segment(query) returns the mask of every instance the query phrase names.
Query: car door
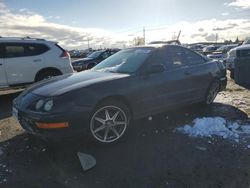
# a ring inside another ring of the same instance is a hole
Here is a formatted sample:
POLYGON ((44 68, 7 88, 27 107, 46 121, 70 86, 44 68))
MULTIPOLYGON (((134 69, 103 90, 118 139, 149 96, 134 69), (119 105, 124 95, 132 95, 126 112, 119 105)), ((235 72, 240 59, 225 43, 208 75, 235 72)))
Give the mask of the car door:
POLYGON ((188 86, 188 82, 187 78, 188 76, 185 72, 183 61, 183 52, 181 48, 173 46, 170 46, 157 50, 148 61, 145 70, 149 69, 152 65, 157 64, 164 65, 166 71, 154 74, 146 75, 144 73, 134 81, 137 85, 135 91, 139 92, 141 95, 137 98, 135 108, 139 112, 143 112, 149 114, 157 113, 166 109, 171 108, 183 103, 187 94, 188 86))
POLYGON ((183 49, 183 47, 179 46, 172 45, 164 47, 159 51, 158 59, 157 57, 155 63, 159 63, 164 65, 166 70, 163 74, 162 76, 162 80, 160 80, 161 84, 160 88, 161 92, 161 102, 164 107, 167 108, 184 104, 193 96, 191 95, 190 94, 190 85, 192 84, 190 78, 191 76, 190 71, 188 68, 187 63, 183 49))
POLYGON ((182 51, 183 58, 182 56, 183 62, 183 66, 182 68, 184 72, 185 76, 185 81, 187 89, 185 95, 185 102, 193 102, 203 100, 205 96, 207 90, 209 86, 213 79, 213 74, 212 76, 214 62, 208 60, 201 56, 201 55, 186 48, 182 48, 183 53, 182 51))
POLYGON ((4 49, 3 45, 0 44, 0 88, 6 87, 8 85, 7 82, 6 74, 5 70, 4 57, 4 49))
POLYGON ((250 85, 250 81, 249 77, 250 73, 250 49, 246 49, 242 50, 238 50, 237 53, 237 58, 235 60, 235 81, 236 83, 244 86, 245 85, 250 85))
POLYGON ((36 50, 33 51, 32 44, 24 43, 6 43, 5 46, 5 66, 7 78, 9 85, 13 85, 17 84, 28 83, 34 82, 34 79, 36 74, 43 66, 43 59, 42 55, 38 55, 36 54, 36 50))

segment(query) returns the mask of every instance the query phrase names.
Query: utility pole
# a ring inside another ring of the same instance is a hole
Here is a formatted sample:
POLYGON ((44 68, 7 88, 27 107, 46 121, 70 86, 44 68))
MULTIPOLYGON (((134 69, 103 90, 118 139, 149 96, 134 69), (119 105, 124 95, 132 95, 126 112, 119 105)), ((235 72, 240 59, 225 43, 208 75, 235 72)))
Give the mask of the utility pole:
POLYGON ((178 34, 177 38, 178 42, 181 34, 181 29, 178 34))
POLYGON ((218 33, 216 33, 216 44, 218 40, 218 33))
POLYGON ((143 27, 143 34, 144 46, 145 44, 146 39, 145 36, 145 27, 143 27))
POLYGON ((87 38, 88 44, 88 49, 90 49, 89 38, 90 37, 87 38))

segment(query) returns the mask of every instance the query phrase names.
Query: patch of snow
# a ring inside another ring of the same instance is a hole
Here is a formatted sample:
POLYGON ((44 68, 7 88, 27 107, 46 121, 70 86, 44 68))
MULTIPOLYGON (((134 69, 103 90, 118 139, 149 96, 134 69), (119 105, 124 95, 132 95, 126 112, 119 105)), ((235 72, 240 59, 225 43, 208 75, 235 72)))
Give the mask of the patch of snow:
POLYGON ((185 134, 186 134, 192 137, 208 137, 212 138, 213 136, 217 136, 222 138, 225 139, 229 139, 233 140, 238 143, 243 136, 250 136, 250 125, 241 125, 237 123, 239 122, 230 122, 221 117, 206 117, 202 118, 198 118, 194 120, 191 124, 185 125, 182 127, 176 128, 175 131, 185 134))
POLYGON ((122 61, 123 62, 114 66, 104 68, 100 69, 98 69, 98 71, 103 72, 105 72, 114 71, 114 72, 118 70, 122 65, 126 63, 126 59, 122 61))

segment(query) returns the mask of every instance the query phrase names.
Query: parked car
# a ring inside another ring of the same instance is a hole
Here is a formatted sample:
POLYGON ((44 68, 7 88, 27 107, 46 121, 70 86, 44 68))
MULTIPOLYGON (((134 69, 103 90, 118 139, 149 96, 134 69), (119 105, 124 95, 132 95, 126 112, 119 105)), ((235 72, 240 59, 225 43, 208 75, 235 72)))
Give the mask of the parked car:
POLYGON ((102 50, 96 51, 92 53, 88 56, 85 58, 76 60, 72 62, 72 63, 74 70, 78 71, 78 72, 89 69, 93 68, 96 65, 110 56, 119 51, 118 49, 109 49, 105 50, 102 50))
POLYGON ((42 39, 22 38, 18 38, 0 37, 0 88, 8 88, 14 86, 29 84, 35 82, 55 76, 74 72, 70 61, 69 54, 56 43, 55 42, 47 41, 42 39))
POLYGON ((206 46, 202 44, 191 44, 193 45, 189 45, 188 48, 194 51, 202 54, 203 52, 203 50, 206 46))
POLYGON ((238 46, 238 44, 233 44, 229 45, 226 45, 222 46, 216 50, 216 51, 211 54, 208 54, 207 57, 213 59, 215 59, 223 61, 227 58, 227 52, 234 48, 238 46))
POLYGON ((210 45, 203 48, 203 54, 206 55, 210 54, 216 51, 220 46, 218 45, 210 45))
POLYGON ((197 53, 178 45, 151 45, 153 46, 136 47, 125 49, 108 58, 90 70, 68 75, 59 76, 49 80, 44 81, 28 89, 18 96, 13 102, 13 114, 17 118, 24 129, 33 134, 47 138, 63 136, 76 136, 77 133, 81 135, 85 132, 89 134, 92 139, 98 142, 105 144, 116 142, 124 136, 130 126, 132 119, 140 118, 165 111, 180 106, 201 102, 208 105, 212 103, 219 91, 223 90, 226 86, 227 81, 226 76, 226 70, 222 62, 215 61, 211 61, 197 53))
POLYGON ((250 51, 250 44, 246 44, 232 49, 228 52, 226 62, 226 67, 230 72, 230 76, 233 80, 234 79, 235 73, 235 62, 238 61, 243 61, 247 64, 249 63, 250 51))
POLYGON ((243 45, 248 44, 250 44, 250 38, 247 38, 243 43, 243 45))

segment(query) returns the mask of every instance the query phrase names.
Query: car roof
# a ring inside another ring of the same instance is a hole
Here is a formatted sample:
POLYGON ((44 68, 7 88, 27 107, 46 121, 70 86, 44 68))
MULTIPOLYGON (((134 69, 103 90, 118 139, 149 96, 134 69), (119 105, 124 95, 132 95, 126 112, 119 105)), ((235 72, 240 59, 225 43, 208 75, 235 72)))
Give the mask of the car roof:
POLYGON ((233 49, 239 50, 250 49, 250 44, 244 44, 235 48, 233 49))
POLYGON ((25 42, 30 43, 30 42, 35 43, 58 43, 54 41, 49 41, 41 38, 37 38, 25 37, 1 37, 0 35, 0 42, 20 42, 27 43, 25 42))
POLYGON ((126 48, 129 49, 135 49, 133 48, 143 49, 147 48, 156 49, 165 47, 170 46, 179 46, 184 47, 180 45, 170 44, 165 44, 161 43, 163 44, 149 44, 141 46, 135 46, 126 48))

